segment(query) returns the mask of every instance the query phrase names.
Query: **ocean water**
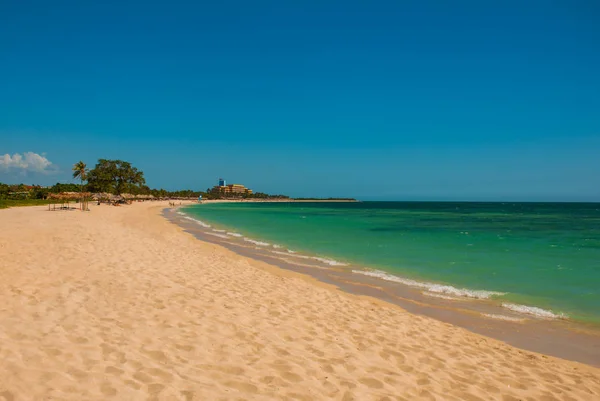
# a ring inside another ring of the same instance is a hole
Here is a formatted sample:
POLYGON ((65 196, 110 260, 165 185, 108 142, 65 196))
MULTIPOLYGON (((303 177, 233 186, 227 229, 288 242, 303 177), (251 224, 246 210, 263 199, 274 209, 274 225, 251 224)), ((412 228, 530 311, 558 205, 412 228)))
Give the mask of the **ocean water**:
POLYGON ((402 283, 421 289, 432 296, 482 299, 497 303, 512 311, 547 318, 566 318, 600 325, 600 204, 568 203, 475 203, 425 202, 359 202, 355 203, 220 203, 196 205, 182 209, 184 213, 199 222, 215 236, 240 239, 273 252, 317 260, 337 268, 351 269, 354 273, 402 283))

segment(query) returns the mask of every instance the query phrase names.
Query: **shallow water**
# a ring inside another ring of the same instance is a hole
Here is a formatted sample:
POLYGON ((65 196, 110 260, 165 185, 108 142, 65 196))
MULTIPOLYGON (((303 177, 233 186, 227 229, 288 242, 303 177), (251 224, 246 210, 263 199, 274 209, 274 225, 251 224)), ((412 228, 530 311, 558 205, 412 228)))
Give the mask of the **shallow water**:
POLYGON ((197 205, 185 208, 183 212, 216 235, 244 240, 249 244, 294 258, 315 260, 330 266, 343 266, 358 274, 409 285, 435 296, 487 299, 504 306, 506 310, 548 318, 566 318, 589 323, 600 323, 600 204, 538 203, 445 203, 423 202, 362 202, 358 203, 220 203, 197 205))

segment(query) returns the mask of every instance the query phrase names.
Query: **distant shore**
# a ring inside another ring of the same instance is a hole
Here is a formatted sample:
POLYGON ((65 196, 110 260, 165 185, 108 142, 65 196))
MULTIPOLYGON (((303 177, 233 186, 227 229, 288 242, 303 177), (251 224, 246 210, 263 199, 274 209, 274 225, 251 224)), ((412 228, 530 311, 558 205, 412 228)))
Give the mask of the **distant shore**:
POLYGON ((219 199, 203 200, 199 203, 271 203, 275 202, 280 203, 295 203, 306 202, 329 203, 349 203, 360 202, 359 200, 353 199, 288 199, 251 199, 219 199))

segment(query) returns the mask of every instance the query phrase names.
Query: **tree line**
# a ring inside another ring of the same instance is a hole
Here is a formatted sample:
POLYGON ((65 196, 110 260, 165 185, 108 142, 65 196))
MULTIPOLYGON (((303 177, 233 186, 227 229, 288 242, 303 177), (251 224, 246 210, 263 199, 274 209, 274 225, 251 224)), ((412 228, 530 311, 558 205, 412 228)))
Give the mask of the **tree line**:
POLYGON ((12 185, 0 183, 0 199, 46 199, 50 193, 73 192, 109 193, 116 195, 126 194, 139 195, 151 195, 157 198, 197 198, 201 195, 203 199, 240 198, 247 199, 285 199, 290 197, 283 195, 271 195, 264 193, 257 193, 225 194, 213 188, 209 188, 205 191, 197 191, 189 189, 173 191, 168 191, 164 189, 153 189, 147 186, 143 172, 125 161, 119 160, 99 159, 97 164, 90 170, 83 161, 77 162, 72 168, 73 178, 79 180, 79 184, 71 183, 57 183, 49 188, 38 185, 32 185, 18 184, 12 185))

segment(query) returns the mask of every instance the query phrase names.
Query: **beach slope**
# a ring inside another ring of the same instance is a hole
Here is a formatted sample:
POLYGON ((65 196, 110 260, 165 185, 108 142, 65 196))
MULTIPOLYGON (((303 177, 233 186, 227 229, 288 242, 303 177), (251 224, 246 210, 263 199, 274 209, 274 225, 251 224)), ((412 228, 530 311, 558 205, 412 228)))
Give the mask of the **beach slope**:
POLYGON ((516 349, 507 345, 373 299, 346 294, 306 277, 236 255, 221 247, 199 241, 162 217, 162 206, 153 202, 120 207, 94 206, 89 213, 74 211, 48 212, 43 206, 0 210, 0 400, 258 400, 265 399, 314 400, 586 400, 600 399, 600 369, 516 349))

